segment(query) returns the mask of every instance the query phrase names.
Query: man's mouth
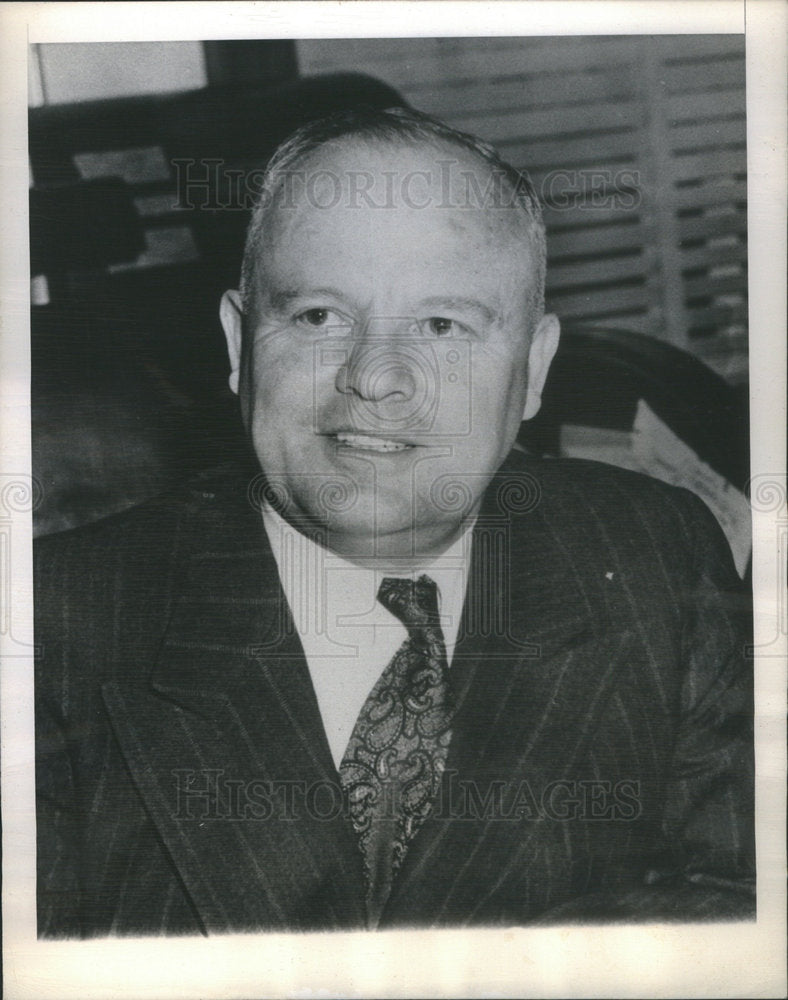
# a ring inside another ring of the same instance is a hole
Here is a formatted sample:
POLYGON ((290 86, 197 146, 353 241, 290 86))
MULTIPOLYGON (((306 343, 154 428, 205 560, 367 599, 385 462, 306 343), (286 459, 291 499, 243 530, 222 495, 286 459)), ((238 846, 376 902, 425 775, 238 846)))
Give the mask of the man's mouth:
POLYGON ((371 436, 364 434, 339 432, 333 435, 339 445, 356 450, 376 452, 380 453, 397 452, 413 448, 415 446, 405 442, 371 436))

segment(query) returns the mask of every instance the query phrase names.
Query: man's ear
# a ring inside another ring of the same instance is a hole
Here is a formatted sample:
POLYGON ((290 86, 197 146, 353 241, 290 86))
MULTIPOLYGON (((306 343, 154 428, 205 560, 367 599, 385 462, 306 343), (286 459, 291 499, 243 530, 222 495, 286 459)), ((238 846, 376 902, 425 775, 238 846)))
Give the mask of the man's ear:
POLYGON ((528 420, 536 415, 541 405, 541 394, 550 366, 558 345, 560 333, 560 324, 555 314, 545 314, 540 320, 532 337, 528 360, 528 380, 526 401, 522 420, 528 420))
POLYGON ((239 292, 235 290, 227 290, 222 297, 220 307, 220 318, 224 330, 231 369, 229 377, 229 385, 233 393, 238 394, 242 347, 242 332, 243 314, 239 292))

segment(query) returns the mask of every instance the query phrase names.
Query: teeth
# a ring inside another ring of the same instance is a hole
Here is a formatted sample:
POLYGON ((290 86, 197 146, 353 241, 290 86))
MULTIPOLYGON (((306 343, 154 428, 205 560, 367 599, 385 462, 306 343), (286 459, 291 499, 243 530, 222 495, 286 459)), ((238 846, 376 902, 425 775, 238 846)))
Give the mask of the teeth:
POLYGON ((338 442, 349 446, 355 448, 380 452, 391 452, 404 450, 410 446, 405 443, 388 440, 362 435, 343 433, 338 433, 336 436, 338 442))

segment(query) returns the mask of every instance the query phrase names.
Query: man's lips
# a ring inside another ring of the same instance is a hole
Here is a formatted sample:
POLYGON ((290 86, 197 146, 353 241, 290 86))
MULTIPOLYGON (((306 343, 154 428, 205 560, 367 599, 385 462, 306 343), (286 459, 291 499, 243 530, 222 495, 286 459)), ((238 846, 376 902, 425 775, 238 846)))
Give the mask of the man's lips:
POLYGON ((344 449, 382 453, 388 453, 399 452, 411 449, 418 446, 410 442, 391 438, 352 431, 338 431, 324 435, 336 442, 338 446, 344 449))

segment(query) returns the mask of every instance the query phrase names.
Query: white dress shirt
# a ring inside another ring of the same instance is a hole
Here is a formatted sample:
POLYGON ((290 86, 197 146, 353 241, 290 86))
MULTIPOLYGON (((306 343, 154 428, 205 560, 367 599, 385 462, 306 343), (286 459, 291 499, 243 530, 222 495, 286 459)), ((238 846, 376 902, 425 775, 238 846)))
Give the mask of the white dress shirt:
POLYGON ((449 665, 452 659, 464 602, 472 541, 472 523, 440 557, 420 567, 382 569, 359 566, 341 558, 300 533, 270 507, 263 508, 263 520, 279 572, 280 580, 302 643, 327 738, 335 764, 339 767, 361 707, 382 672, 407 636, 406 627, 376 600, 380 582, 386 575, 415 578, 426 572, 437 584, 440 596, 439 609, 449 665))

